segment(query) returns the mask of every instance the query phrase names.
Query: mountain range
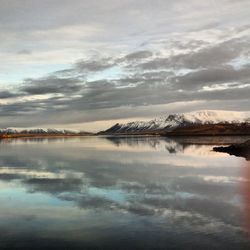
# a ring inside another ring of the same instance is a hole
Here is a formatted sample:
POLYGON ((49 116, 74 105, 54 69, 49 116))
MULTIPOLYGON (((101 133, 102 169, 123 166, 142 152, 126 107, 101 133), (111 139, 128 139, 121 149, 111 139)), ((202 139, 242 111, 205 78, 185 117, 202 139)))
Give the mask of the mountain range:
MULTIPOLYGON (((136 121, 122 124, 118 123, 104 131, 97 133, 97 135, 160 135, 164 136, 191 135, 250 135, 250 119, 247 113, 231 111, 209 110, 202 110, 194 112, 173 114, 146 121, 136 121)), ((94 135, 91 133, 77 130, 61 129, 39 128, 9 128, 0 129, 0 138, 24 137, 53 136, 75 136, 94 135)))
POLYGON ((246 113, 240 112, 223 111, 213 110, 203 110, 201 111, 185 113, 172 114, 167 116, 163 116, 149 121, 139 121, 131 122, 123 124, 118 123, 106 130, 99 133, 99 134, 124 135, 194 135, 228 135, 235 134, 239 135, 250 134, 250 119, 246 113))
POLYGON ((40 136, 77 136, 90 135, 91 133, 83 131, 74 130, 64 129, 41 128, 14 128, 9 127, 11 128, 6 128, 0 129, 0 138, 4 138, 21 137, 40 136))

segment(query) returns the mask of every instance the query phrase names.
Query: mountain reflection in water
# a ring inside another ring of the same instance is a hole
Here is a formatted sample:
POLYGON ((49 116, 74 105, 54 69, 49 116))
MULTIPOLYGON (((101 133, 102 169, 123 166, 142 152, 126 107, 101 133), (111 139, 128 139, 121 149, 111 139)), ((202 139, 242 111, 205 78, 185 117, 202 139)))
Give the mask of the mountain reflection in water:
POLYGON ((0 144, 0 249, 195 249, 249 249, 247 231, 248 199, 246 193, 248 180, 244 159, 213 152, 213 146, 244 140, 240 137, 202 138, 118 137, 84 137, 80 138, 60 138, 3 140, 0 144))

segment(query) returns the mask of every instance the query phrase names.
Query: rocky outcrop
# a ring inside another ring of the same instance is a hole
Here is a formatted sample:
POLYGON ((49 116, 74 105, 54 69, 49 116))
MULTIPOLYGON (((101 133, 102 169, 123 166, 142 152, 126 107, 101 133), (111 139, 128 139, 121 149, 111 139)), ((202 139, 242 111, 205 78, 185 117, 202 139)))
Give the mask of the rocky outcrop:
POLYGON ((250 140, 247 141, 243 143, 235 144, 225 147, 214 147, 213 150, 217 152, 221 152, 228 153, 228 154, 237 156, 247 158, 245 159, 250 160, 250 140))

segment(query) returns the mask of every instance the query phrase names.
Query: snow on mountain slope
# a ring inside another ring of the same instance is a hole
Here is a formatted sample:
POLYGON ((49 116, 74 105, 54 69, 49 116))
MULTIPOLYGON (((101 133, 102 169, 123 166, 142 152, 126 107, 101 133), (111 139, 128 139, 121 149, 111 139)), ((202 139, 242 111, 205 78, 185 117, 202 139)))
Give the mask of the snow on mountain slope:
POLYGON ((163 130, 170 131, 175 128, 180 127, 189 126, 193 124, 207 124, 230 123, 237 123, 250 122, 250 120, 247 115, 243 112, 212 110, 201 110, 203 111, 190 112, 188 113, 174 114, 164 117, 160 117, 153 120, 147 121, 140 121, 132 122, 124 124, 117 124, 105 131, 107 133, 119 133, 136 132, 155 131, 165 129, 163 130))
POLYGON ((165 123, 170 123, 172 126, 190 124, 207 124, 228 123, 241 123, 246 121, 247 117, 245 113, 243 112, 222 111, 212 110, 204 110, 202 111, 192 112, 180 114, 171 115, 166 118, 165 123))
POLYGON ((6 128, 0 129, 0 134, 36 134, 77 134, 81 132, 82 131, 75 130, 59 129, 41 128, 20 128, 8 127, 10 128, 6 128))

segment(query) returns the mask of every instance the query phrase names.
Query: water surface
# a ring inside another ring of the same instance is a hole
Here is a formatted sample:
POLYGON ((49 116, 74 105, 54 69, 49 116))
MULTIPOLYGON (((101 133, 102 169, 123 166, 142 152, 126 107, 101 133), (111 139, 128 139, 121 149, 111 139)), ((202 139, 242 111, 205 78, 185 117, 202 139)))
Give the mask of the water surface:
MULTIPOLYGON (((79 137, 81 138, 31 139, 0 140, 0 249, 196 249, 249 249, 248 219, 249 215, 248 169, 245 159, 214 152, 211 147, 223 143, 229 143, 237 138, 189 138, 129 137, 79 137)), ((238 141, 244 140, 238 137, 238 141)))

